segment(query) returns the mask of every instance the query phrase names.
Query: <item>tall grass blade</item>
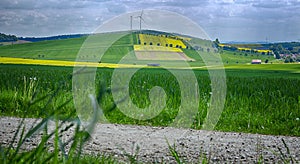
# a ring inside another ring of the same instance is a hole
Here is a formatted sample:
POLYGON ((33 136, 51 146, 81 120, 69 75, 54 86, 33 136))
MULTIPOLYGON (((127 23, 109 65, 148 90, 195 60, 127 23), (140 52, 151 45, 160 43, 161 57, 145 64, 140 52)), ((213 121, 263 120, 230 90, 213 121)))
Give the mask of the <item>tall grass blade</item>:
POLYGON ((285 148, 286 148, 287 154, 289 157, 289 162, 293 164, 294 162, 292 155, 291 156, 290 150, 286 143, 284 139, 283 138, 281 139, 283 143, 285 148))
POLYGON ((169 149, 169 151, 171 154, 175 159, 178 164, 181 164, 186 163, 182 161, 178 152, 177 153, 175 142, 173 146, 174 147, 172 147, 167 139, 166 140, 167 144, 169 149))

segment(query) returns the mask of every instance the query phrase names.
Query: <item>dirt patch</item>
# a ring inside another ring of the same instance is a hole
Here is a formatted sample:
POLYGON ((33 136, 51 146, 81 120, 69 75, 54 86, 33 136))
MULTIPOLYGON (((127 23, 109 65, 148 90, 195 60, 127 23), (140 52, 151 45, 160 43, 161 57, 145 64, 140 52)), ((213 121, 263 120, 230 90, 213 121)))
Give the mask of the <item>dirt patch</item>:
MULTIPOLYGON (((217 163, 257 163, 262 156, 262 162, 269 163, 282 163, 282 158, 286 159, 291 156, 296 163, 300 161, 300 137, 277 136, 239 133, 228 133, 212 131, 208 131, 185 129, 179 129, 167 127, 154 127, 108 124, 97 124, 92 139, 84 146, 84 152, 90 154, 101 154, 106 153, 115 155, 113 156, 122 161, 128 161, 124 153, 125 152, 130 154, 135 151, 137 147, 141 147, 138 154, 138 161, 143 162, 151 162, 149 163, 160 162, 175 163, 174 158, 170 155, 166 139, 171 145, 175 144, 178 152, 182 159, 189 163, 197 163, 207 158, 210 162, 217 163), (291 153, 289 155, 281 139, 285 141, 291 153), (279 148, 284 153, 280 156, 279 148)), ((12 139, 17 127, 21 120, 19 118, 3 117, 0 120, 0 144, 5 145, 9 144, 12 139)), ((22 149, 32 149, 38 144, 41 133, 28 139, 22 149)), ((27 130, 35 121, 35 119, 26 119, 25 122, 27 130)), ((62 137, 64 141, 71 137, 72 131, 65 136, 62 137)), ((54 127, 54 123, 49 123, 50 129, 54 127)))
POLYGON ((194 59, 190 58, 187 56, 182 52, 176 52, 158 51, 135 51, 135 54, 138 60, 163 60, 180 61, 195 61, 194 59))

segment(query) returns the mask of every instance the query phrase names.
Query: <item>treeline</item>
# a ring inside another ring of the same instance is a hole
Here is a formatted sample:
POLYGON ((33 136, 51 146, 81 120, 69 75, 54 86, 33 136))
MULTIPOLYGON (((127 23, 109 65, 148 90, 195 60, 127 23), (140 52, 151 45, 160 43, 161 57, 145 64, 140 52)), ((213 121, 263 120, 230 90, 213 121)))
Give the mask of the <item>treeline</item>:
POLYGON ((44 37, 19 37, 19 40, 23 40, 32 42, 36 42, 50 40, 58 40, 63 39, 78 38, 83 36, 87 36, 89 34, 74 34, 70 35, 60 35, 56 36, 44 37))
POLYGON ((279 55, 282 54, 284 54, 285 57, 287 55, 300 54, 300 43, 298 42, 287 42, 283 43, 276 43, 267 45, 269 46, 268 48, 273 51, 277 59, 279 59, 283 57, 279 55))
POLYGON ((16 41, 19 39, 14 35, 7 35, 3 33, 0 33, 0 42, 5 42, 16 41))
POLYGON ((281 54, 293 54, 300 53, 300 42, 287 42, 283 43, 277 43, 269 44, 267 45, 269 49, 274 51, 274 52, 276 51, 281 54))

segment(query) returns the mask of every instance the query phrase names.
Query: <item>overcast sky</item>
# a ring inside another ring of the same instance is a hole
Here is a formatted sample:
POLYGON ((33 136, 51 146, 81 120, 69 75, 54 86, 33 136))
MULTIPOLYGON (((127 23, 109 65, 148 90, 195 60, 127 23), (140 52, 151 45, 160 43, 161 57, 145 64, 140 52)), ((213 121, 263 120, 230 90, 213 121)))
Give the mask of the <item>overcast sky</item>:
POLYGON ((280 41, 300 41, 300 0, 149 0, 145 1, 135 0, 37 0, 0 0, 0 32, 20 36, 47 36, 80 33, 91 33, 100 25, 104 22, 118 15, 144 9, 159 9, 171 11, 181 14, 189 18, 201 26, 212 39, 219 38, 220 41, 266 41, 266 39, 271 42, 280 41))

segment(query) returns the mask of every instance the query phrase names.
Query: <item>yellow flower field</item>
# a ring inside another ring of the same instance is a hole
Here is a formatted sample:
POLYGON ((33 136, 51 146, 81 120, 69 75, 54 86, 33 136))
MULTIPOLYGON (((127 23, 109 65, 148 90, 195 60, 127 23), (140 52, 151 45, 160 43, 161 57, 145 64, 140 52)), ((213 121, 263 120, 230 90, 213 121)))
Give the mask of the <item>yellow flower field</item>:
POLYGON ((186 41, 191 41, 192 39, 193 38, 179 36, 175 36, 178 38, 186 41))
POLYGON ((174 47, 175 48, 177 47, 186 48, 186 45, 180 40, 170 38, 166 37, 158 36, 143 34, 139 34, 140 41, 143 46, 146 42, 146 45, 150 45, 151 42, 153 46, 154 44, 156 47, 159 43, 160 46, 170 47, 174 47))
POLYGON ((60 66, 78 66, 97 67, 118 68, 131 68, 136 67, 138 68, 145 67, 140 65, 123 64, 102 63, 90 62, 80 62, 70 61, 52 60, 48 60, 32 59, 16 58, 4 57, 0 57, 0 63, 5 64, 20 64, 39 65, 60 66))
POLYGON ((271 52, 270 53, 273 51, 269 50, 260 50, 256 49, 246 48, 239 47, 238 50, 243 51, 252 51, 250 50, 256 51, 260 53, 264 52, 265 53, 271 52))
POLYGON ((270 52, 269 53, 273 52, 270 50, 256 50, 257 52, 262 53, 262 52, 266 53, 270 52))
MULTIPOLYGON (((265 53, 269 53, 267 52, 271 53, 273 51, 265 49, 259 49, 261 50, 257 49, 254 49, 242 47, 238 47, 236 48, 240 51, 252 51, 250 50, 256 51, 260 53, 264 52, 265 53)), ((232 47, 230 45, 222 44, 217 44, 221 47, 226 47, 224 46, 232 47)))

